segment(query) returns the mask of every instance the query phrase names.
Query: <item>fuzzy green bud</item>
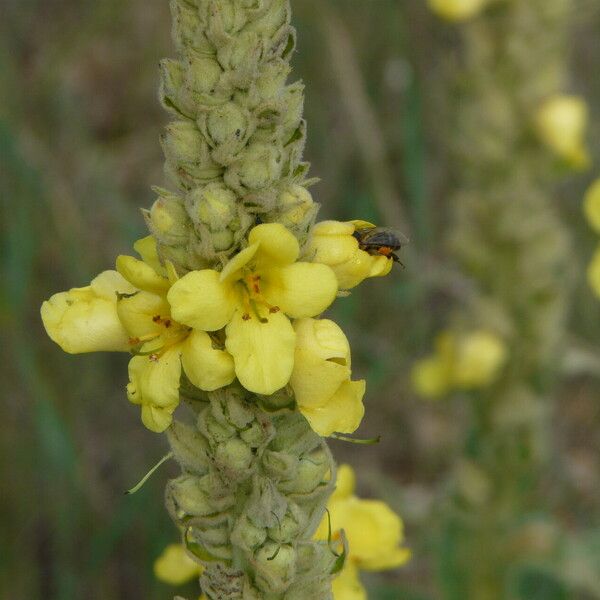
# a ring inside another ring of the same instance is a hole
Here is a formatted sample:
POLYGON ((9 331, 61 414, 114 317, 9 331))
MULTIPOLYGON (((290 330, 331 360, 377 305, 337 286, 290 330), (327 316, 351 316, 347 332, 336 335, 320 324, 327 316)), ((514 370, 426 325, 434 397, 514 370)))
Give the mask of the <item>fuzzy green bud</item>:
POLYGON ((238 161, 228 169, 225 175, 225 179, 234 189, 249 190, 260 190, 270 186, 281 176, 282 166, 282 153, 278 148, 270 144, 252 143, 246 149, 238 161))
POLYGON ((268 542, 255 553, 256 583, 258 587, 266 593, 282 593, 289 587, 296 574, 296 550, 290 545, 280 545, 274 542, 268 542))
POLYGON ((215 464, 217 468, 228 481, 235 481, 247 479, 252 467, 254 456, 249 446, 242 440, 238 438, 234 438, 218 445, 215 454, 215 464))
POLYGON ((316 205, 309 191, 301 185, 293 185, 283 191, 279 198, 277 220, 290 229, 295 230, 302 230, 308 227, 314 218, 318 210, 318 205, 316 205))
POLYGON ((166 159, 166 171, 177 183, 187 189, 199 184, 207 182, 219 176, 222 171, 220 166, 215 163, 210 156, 209 148, 204 138, 193 123, 188 121, 176 121, 169 124, 165 129, 161 142, 166 159))
POLYGON ((201 481, 198 477, 187 475, 183 475, 175 479, 170 481, 167 487, 167 504, 171 506, 177 519, 182 519, 186 516, 202 516, 210 514, 215 511, 202 487, 201 481))
POLYGON ((235 218, 237 212, 236 205, 236 195, 224 185, 220 183, 213 183, 201 188, 197 188, 189 193, 186 200, 189 214, 195 222, 199 221, 206 225, 210 231, 221 231, 226 229, 235 218))
POLYGON ((247 516, 243 515, 237 522, 235 527, 231 535, 233 543, 238 545, 247 552, 253 552, 264 543, 267 537, 267 530, 263 527, 259 527, 253 524, 251 520, 247 516))
POLYGON ((149 215, 149 228, 159 242, 169 245, 173 245, 185 242, 189 236, 191 223, 184 206, 183 199, 176 195, 167 192, 157 199, 152 206, 149 215))

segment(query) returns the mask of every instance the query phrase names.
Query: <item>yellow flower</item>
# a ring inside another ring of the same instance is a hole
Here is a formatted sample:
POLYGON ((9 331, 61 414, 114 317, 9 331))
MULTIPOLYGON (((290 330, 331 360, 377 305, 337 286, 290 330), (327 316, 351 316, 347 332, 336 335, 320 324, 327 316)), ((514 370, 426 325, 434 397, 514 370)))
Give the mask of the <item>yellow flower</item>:
POLYGON ((161 554, 154 563, 154 573, 156 578, 165 583, 172 585, 181 585, 195 578, 199 577, 203 570, 202 566, 194 561, 187 553, 182 544, 171 544, 165 548, 161 554))
POLYGON ((299 255, 299 246, 295 237, 281 224, 259 224, 249 233, 249 246, 231 259, 221 273, 209 269, 188 273, 172 286, 167 295, 174 319, 200 331, 216 331, 226 326, 226 347, 235 361, 235 372, 241 384, 250 391, 262 394, 270 394, 286 385, 292 374, 296 336, 290 320, 318 315, 332 303, 337 293, 337 282, 332 270, 324 265, 296 261, 299 255))
POLYGON ((569 163, 573 168, 582 169, 587 167, 590 161, 584 138, 588 121, 588 109, 584 100, 578 96, 564 95, 555 95, 544 102, 539 108, 535 117, 535 122, 538 135, 543 143, 561 158, 569 163))
POLYGON ((584 212, 589 224, 596 232, 600 233, 600 178, 594 181, 587 191, 584 198, 584 212))
MULTIPOLYGON (((379 571, 393 569, 405 564, 410 558, 410 550, 402 546, 404 538, 402 519, 392 511, 388 505, 381 501, 360 499, 354 495, 355 477, 352 469, 347 465, 341 465, 338 471, 336 492, 331 497, 328 506, 334 540, 339 538, 339 531, 343 529, 347 538, 349 551, 343 571, 333 584, 334 600, 359 600, 366 599, 366 593, 358 577, 358 570, 379 571)), ((329 523, 329 519, 326 514, 316 534, 316 539, 327 539, 329 523)))
POLYGON ((41 311, 42 320, 49 337, 65 351, 72 354, 99 351, 127 351, 129 347, 129 336, 119 320, 116 309, 117 293, 126 294, 136 292, 135 288, 116 271, 105 271, 92 280, 89 286, 55 294, 42 304, 41 311))
POLYGON ((148 429, 157 432, 164 431, 171 423, 173 413, 179 402, 179 385, 182 367, 189 380, 198 388, 209 391, 228 385, 235 377, 232 356, 215 346, 215 341, 205 332, 182 325, 173 319, 166 295, 176 276, 173 272, 169 278, 158 261, 154 240, 149 236, 135 244, 135 248, 147 262, 128 256, 120 256, 117 260, 117 271, 106 271, 100 275, 87 287, 56 294, 42 305, 41 313, 48 335, 66 351, 75 353, 107 350, 132 351, 135 355, 129 364, 128 400, 141 406, 143 422, 148 429))
POLYGON ((507 357, 507 350, 503 341, 491 331, 477 330, 467 335, 459 341, 456 354, 456 363, 452 373, 456 387, 466 389, 483 387, 493 382, 496 378, 499 370, 505 362, 507 357))
POLYGON ((451 385, 451 372, 448 364, 437 356, 433 355, 424 358, 416 362, 412 369, 411 376, 412 386, 416 393, 423 397, 435 399, 443 396, 448 393, 451 385))
POLYGON ((352 433, 357 429, 364 414, 363 398, 366 386, 365 381, 351 381, 351 357, 349 343, 341 328, 331 320, 306 318, 295 321, 296 343, 294 365, 290 381, 299 410, 306 418, 315 432, 322 436, 330 436, 333 432, 352 433))
POLYGON ((600 298, 600 245, 595 252, 590 263, 588 267, 587 274, 588 283, 591 287, 596 295, 600 298))
POLYGON ((352 222, 324 221, 316 224, 312 231, 312 236, 307 248, 307 254, 314 262, 325 264, 332 268, 337 278, 340 289, 351 289, 367 278, 388 275, 393 265, 392 259, 384 256, 376 256, 360 249, 358 241, 353 235, 360 221, 352 222))
POLYGON ((428 0, 429 8, 439 16, 447 20, 456 22, 463 21, 475 16, 483 9, 488 0, 428 0))
POLYGON ((420 395, 427 398, 437 398, 446 394, 453 389, 472 389, 485 387, 494 381, 507 358, 507 349, 502 339, 492 332, 484 330, 477 330, 458 336, 449 331, 441 333, 437 338, 435 344, 435 353, 415 363, 411 374, 413 389, 420 395))

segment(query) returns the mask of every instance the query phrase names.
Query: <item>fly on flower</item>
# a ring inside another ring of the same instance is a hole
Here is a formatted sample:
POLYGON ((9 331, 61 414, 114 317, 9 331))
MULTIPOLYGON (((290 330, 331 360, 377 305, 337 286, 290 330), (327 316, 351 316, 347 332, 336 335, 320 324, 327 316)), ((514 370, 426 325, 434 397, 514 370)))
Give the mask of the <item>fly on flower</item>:
POLYGON ((366 222, 356 222, 356 229, 352 235, 357 239, 360 249, 365 251, 371 255, 381 255, 391 259, 403 266, 396 253, 405 245, 409 242, 407 237, 400 233, 390 229, 375 226, 366 222))

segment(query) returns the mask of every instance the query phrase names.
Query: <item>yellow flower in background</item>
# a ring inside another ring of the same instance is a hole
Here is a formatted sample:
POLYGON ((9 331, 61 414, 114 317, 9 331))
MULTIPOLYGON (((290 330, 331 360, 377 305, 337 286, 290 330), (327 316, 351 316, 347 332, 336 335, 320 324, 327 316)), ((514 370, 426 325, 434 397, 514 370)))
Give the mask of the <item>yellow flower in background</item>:
POLYGON ((41 314, 44 325, 50 337, 66 351, 75 353, 112 350, 117 351, 131 351, 136 354, 130 361, 127 394, 130 401, 141 406, 142 421, 147 428, 156 432, 164 431, 171 423, 173 413, 179 402, 179 386, 182 368, 191 382, 202 390, 210 391, 231 383, 235 377, 232 357, 225 351, 215 347, 214 340, 206 333, 181 324, 173 319, 166 295, 176 277, 174 273, 169 276, 157 259, 154 239, 148 236, 134 245, 145 261, 129 256, 120 256, 117 260, 117 271, 107 271, 98 276, 87 288, 80 288, 54 295, 42 305, 41 314))
POLYGON ((463 21, 471 18, 478 14, 484 7, 487 3, 487 0, 428 0, 429 8, 437 15, 444 19, 455 22, 463 21))
POLYGON ((334 600, 366 600, 366 592, 359 579, 359 570, 378 571, 393 569, 401 566, 409 560, 411 555, 410 550, 402 546, 404 539, 402 519, 385 503, 375 500, 363 500, 354 495, 355 483, 355 474, 349 465, 341 465, 338 471, 336 490, 328 502, 329 517, 325 516, 316 534, 317 539, 327 540, 330 519, 334 539, 339 539, 341 529, 344 530, 348 543, 348 554, 343 571, 333 582, 333 590, 334 600))
POLYGON ((449 331, 441 333, 435 341, 435 353, 415 363, 411 375, 413 389, 421 396, 434 399, 442 396, 454 389, 462 389, 466 390, 482 388, 492 383, 497 378, 499 371, 506 361, 508 352, 504 341, 491 331, 480 329, 465 334, 457 335, 449 331))
POLYGON ((288 384, 293 368, 296 336, 290 320, 319 315, 332 303, 337 293, 337 282, 333 271, 325 265, 297 261, 300 249, 296 238, 281 224, 259 224, 249 233, 249 246, 231 259, 221 273, 210 269, 188 273, 173 285, 167 295, 174 319, 196 330, 213 331, 226 327, 226 348, 234 358, 236 376, 245 388, 258 394, 270 394, 288 384))
POLYGON ((472 332, 460 339, 457 345, 455 368, 453 370, 453 377, 456 387, 464 389, 470 389, 483 387, 493 382, 496 378, 499 370, 505 363, 507 356, 507 350, 504 343, 498 336, 491 332, 482 330, 472 332))
POLYGON ((331 320, 306 318, 295 321, 296 343, 294 365, 290 381, 299 410, 306 418, 315 432, 322 436, 330 436, 333 432, 352 433, 357 429, 364 414, 364 406, 362 402, 366 386, 365 381, 351 381, 351 357, 349 343, 341 328, 331 320))
POLYGON ((584 169, 589 165, 590 159, 585 143, 585 135, 588 123, 588 108, 586 102, 581 97, 570 95, 555 95, 544 102, 538 109, 535 119, 536 130, 541 141, 552 151, 576 169, 584 169))
POLYGON ((183 545, 179 544, 171 544, 166 547, 158 558, 154 561, 154 574, 157 579, 170 585, 181 585, 195 578, 199 577, 203 570, 203 567, 192 559, 187 553, 183 545))
POLYGON ((587 191, 584 198, 584 212, 587 220, 590 225, 596 232, 600 233, 600 178, 594 181, 590 186, 587 191))
POLYGON ((328 265, 335 273, 340 289, 351 289, 367 278, 387 275, 392 269, 393 261, 385 256, 375 256, 359 248, 359 242, 353 235, 360 221, 352 222, 324 221, 316 224, 312 231, 312 236, 307 247, 307 257, 314 262, 328 265))
POLYGON ((587 277, 589 285, 597 296, 600 297, 600 247, 598 247, 594 254, 590 263, 587 270, 587 277))

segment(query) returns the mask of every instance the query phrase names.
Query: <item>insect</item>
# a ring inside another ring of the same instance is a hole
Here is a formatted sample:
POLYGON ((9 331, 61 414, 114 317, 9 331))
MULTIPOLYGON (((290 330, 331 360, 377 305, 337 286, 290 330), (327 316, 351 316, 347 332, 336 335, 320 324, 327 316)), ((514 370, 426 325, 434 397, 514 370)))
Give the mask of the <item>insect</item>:
POLYGON ((396 253, 408 242, 407 238, 402 234, 389 229, 383 228, 361 223, 357 225, 353 235, 357 240, 359 244, 359 248, 367 252, 372 255, 381 255, 391 259, 403 266, 396 253))

